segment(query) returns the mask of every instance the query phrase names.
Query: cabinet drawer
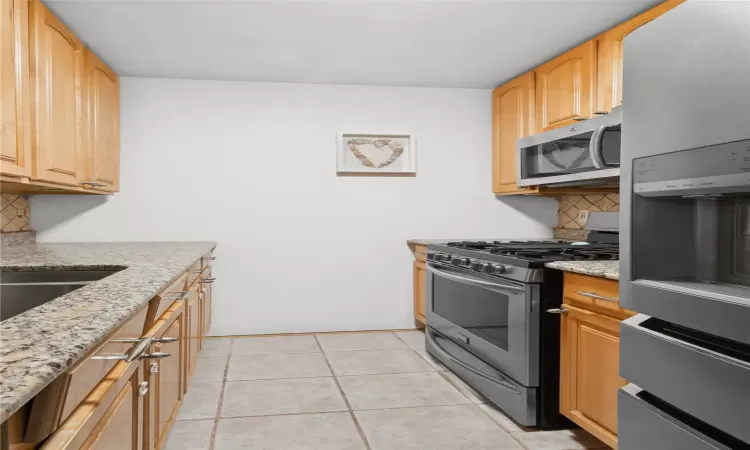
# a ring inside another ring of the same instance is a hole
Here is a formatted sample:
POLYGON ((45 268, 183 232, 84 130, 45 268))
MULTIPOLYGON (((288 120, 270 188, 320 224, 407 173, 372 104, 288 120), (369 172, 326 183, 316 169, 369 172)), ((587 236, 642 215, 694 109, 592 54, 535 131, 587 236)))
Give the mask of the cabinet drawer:
POLYGON ((120 339, 137 339, 143 335, 148 308, 144 307, 87 356, 68 371, 58 377, 40 393, 36 396, 32 407, 26 439, 30 442, 38 442, 46 437, 68 418, 71 414, 92 391, 108 374, 119 361, 113 360, 102 360, 93 358, 101 355, 123 354, 132 346, 133 342, 115 342, 120 339))
POLYGON ((647 394, 631 383, 618 391, 619 450, 663 449, 668 450, 727 450, 745 448, 742 443, 715 429, 686 416, 675 410, 662 409, 665 405, 647 394))
POLYGON ((622 376, 660 399, 694 417, 745 441, 750 443, 750 416, 747 411, 750 400, 750 346, 714 337, 673 325, 640 314, 623 322, 621 330, 621 359, 620 372, 622 376))
POLYGON ((181 276, 168 287, 160 293, 151 301, 155 303, 153 308, 154 310, 150 324, 157 320, 170 308, 172 304, 184 294, 187 288, 188 273, 181 276))
POLYGON ((635 313, 620 306, 619 301, 619 285, 618 281, 591 276, 567 272, 564 275, 563 295, 565 299, 564 302, 569 304, 620 318, 626 318, 635 314, 635 313))

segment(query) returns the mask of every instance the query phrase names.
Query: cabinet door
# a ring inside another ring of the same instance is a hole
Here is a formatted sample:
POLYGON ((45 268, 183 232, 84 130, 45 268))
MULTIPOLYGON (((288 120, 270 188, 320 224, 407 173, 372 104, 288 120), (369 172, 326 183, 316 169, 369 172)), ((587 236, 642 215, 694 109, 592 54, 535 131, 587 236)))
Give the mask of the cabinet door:
POLYGON ((156 344, 155 351, 169 353, 169 357, 151 361, 151 367, 157 367, 153 375, 155 388, 156 408, 154 419, 150 425, 155 431, 156 448, 162 448, 166 442, 168 431, 177 413, 185 391, 185 378, 184 369, 186 361, 186 356, 185 352, 187 348, 184 341, 184 332, 186 328, 186 322, 185 307, 183 302, 177 302, 166 314, 165 323, 155 337, 160 338, 177 338, 176 342, 156 344))
POLYGON ((86 48, 85 53, 86 70, 87 100, 88 111, 86 115, 88 128, 87 132, 89 153, 87 158, 88 166, 86 181, 93 181, 92 188, 116 193, 119 187, 119 77, 94 54, 86 48))
POLYGON ((33 178, 45 181, 71 185, 79 185, 83 177, 85 150, 85 141, 82 131, 84 119, 82 92, 83 68, 83 46, 79 39, 38 0, 31 2, 33 18, 31 34, 33 42, 31 49, 32 71, 35 75, 33 82, 36 111, 34 124, 36 139, 35 145, 32 150, 36 161, 33 178))
POLYGON ((622 79, 623 45, 624 38, 639 27, 653 20, 678 5, 684 2, 684 0, 669 0, 607 31, 599 37, 597 65, 597 89, 596 112, 608 112, 614 107, 622 104, 622 79))
POLYGON ((188 377, 192 376, 193 370, 197 361, 197 356, 201 347, 201 324, 202 326, 200 307, 200 301, 197 289, 200 283, 194 283, 186 297, 188 333, 187 340, 187 371, 188 377))
POLYGON ((413 264, 414 299, 414 311, 415 319, 423 324, 427 323, 426 322, 426 262, 416 261, 413 264))
POLYGON ((617 445, 617 390, 627 382, 619 376, 619 320, 568 305, 562 306, 569 311, 562 317, 561 338, 560 412, 614 449, 617 445))
POLYGON ((534 73, 530 72, 493 90, 493 193, 500 195, 507 194, 530 193, 536 189, 524 188, 516 186, 517 166, 517 140, 530 135, 534 133, 534 107, 535 83, 534 73))
POLYGON ((141 385, 141 370, 136 370, 121 390, 91 436, 80 449, 103 450, 140 450, 142 446, 142 431, 143 427, 142 416, 142 398, 149 388, 147 384, 141 385))
POLYGON ((31 176, 30 127, 30 114, 28 42, 28 2, 23 0, 0 0, 0 173, 13 176, 31 176))
POLYGON ((143 382, 144 363, 140 361, 131 362, 119 361, 107 375, 44 443, 39 449, 44 450, 141 450, 143 446, 143 400, 150 387, 147 382, 143 382))
POLYGON ((575 123, 577 118, 589 118, 592 114, 592 105, 595 89, 596 41, 589 41, 540 66, 536 70, 536 97, 537 133, 575 123))
MULTIPOLYGON (((213 282, 202 283, 202 288, 201 288, 203 300, 202 314, 203 322, 202 336, 205 338, 209 330, 211 322, 212 312, 212 288, 213 282)), ((205 273, 205 278, 212 278, 212 271, 210 267, 205 273)))

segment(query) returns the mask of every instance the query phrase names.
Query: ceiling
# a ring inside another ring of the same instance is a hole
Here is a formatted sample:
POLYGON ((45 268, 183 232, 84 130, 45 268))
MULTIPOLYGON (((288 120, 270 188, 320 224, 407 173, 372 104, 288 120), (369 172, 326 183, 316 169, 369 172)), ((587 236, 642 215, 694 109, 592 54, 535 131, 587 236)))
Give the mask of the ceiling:
POLYGON ((474 88, 492 88, 656 4, 659 0, 621 0, 399 1, 261 1, 239 0, 45 0, 46 4, 92 49, 121 76, 372 85, 474 88))

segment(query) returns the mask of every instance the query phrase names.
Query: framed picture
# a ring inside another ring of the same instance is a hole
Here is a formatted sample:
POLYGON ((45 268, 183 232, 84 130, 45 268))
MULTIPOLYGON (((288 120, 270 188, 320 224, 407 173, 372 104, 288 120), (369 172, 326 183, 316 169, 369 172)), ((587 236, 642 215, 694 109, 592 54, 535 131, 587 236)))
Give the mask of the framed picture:
POLYGON ((357 174, 416 174, 416 157, 415 140, 413 136, 406 134, 378 134, 356 133, 337 133, 337 173, 342 174, 352 173, 357 174))

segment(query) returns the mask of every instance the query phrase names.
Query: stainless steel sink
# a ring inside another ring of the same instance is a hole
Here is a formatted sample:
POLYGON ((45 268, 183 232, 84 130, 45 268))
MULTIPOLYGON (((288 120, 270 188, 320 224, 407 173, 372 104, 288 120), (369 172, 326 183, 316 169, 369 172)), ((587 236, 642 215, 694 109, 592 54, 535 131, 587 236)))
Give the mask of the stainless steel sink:
POLYGON ((94 271, 49 271, 27 272, 0 271, 0 321, 6 320, 84 286, 118 272, 120 270, 98 270, 94 271))

